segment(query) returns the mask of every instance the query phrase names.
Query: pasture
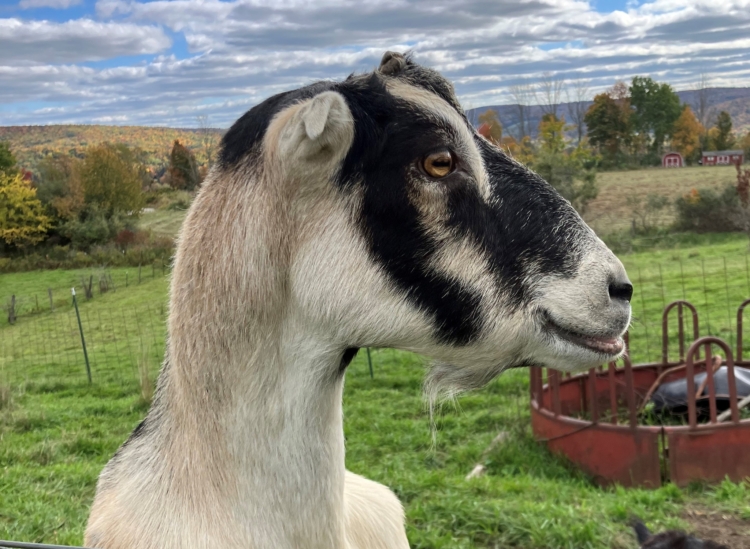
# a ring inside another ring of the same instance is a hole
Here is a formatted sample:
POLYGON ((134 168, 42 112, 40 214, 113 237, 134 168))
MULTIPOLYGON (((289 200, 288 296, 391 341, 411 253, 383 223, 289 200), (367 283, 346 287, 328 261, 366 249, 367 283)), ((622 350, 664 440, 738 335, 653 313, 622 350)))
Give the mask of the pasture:
MULTIPOLYGON (((597 232, 605 235, 615 232, 629 229, 633 215, 632 207, 628 202, 628 198, 634 197, 644 199, 650 194, 663 196, 672 201, 694 189, 709 188, 716 190, 724 188, 727 184, 736 183, 736 170, 734 166, 718 166, 710 167, 695 166, 691 167, 666 169, 659 167, 645 169, 604 172, 597 174, 597 181, 599 185, 599 195, 590 202, 585 219, 597 232)), ((671 207, 663 212, 663 222, 667 224, 673 221, 671 207)))
MULTIPOLYGON (((370 378, 365 352, 359 354, 348 370, 344 405, 348 468, 393 487, 406 506, 410 541, 415 548, 634 548, 636 544, 626 522, 630 513, 637 514, 653 527, 696 527, 704 536, 720 535, 734 547, 750 546, 750 482, 712 486, 694 485, 684 491, 671 485, 655 490, 603 489, 534 442, 529 429, 528 370, 507 372, 484 389, 459 397, 455 405, 445 405, 437 416, 435 444, 421 391, 425 360, 408 353, 384 349, 373 351, 374 379, 370 378), (487 476, 469 481, 464 479, 478 461, 487 466, 487 476), (505 440, 489 452, 484 451, 501 431, 507 433, 505 440)), ((0 322, 0 538, 52 543, 80 544, 98 472, 147 411, 142 362, 146 363, 146 382, 152 383, 163 341, 167 280, 158 269, 145 269, 138 285, 134 268, 109 271, 117 289, 86 300, 78 294, 95 383, 87 385, 77 325, 67 292, 91 271, 56 271, 0 275, 0 300, 4 304, 12 292, 30 308, 13 326, 0 322), (47 288, 55 288, 55 313, 44 309, 47 288), (60 344, 65 361, 49 363, 53 345, 60 344)), ((659 315, 664 303, 685 297, 694 303, 701 314, 702 334, 713 333, 734 342, 731 326, 735 306, 750 293, 747 238, 743 235, 706 236, 701 244, 623 256, 635 287, 632 344, 634 361, 656 360, 659 353, 659 315)))

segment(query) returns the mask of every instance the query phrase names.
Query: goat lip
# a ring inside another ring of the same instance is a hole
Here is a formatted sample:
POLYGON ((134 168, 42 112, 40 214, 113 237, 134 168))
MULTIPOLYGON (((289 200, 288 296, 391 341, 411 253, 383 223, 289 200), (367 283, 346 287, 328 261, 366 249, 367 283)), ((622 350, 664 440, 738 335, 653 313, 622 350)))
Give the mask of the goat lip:
POLYGON ((578 346, 583 347, 598 354, 613 357, 620 354, 624 349, 624 339, 620 336, 601 336, 579 333, 564 328, 552 320, 547 314, 546 322, 548 329, 561 339, 578 346))

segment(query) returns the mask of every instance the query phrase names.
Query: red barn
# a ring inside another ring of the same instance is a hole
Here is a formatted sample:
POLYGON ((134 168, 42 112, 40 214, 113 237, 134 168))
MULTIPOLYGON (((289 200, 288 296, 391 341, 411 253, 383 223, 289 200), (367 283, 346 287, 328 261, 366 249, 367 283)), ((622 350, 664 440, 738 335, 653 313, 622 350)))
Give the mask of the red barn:
POLYGON ((662 166, 666 168, 684 167, 684 161, 682 155, 678 152, 669 152, 664 154, 662 160, 662 166))
POLYGON ((702 154, 702 165, 706 166, 719 165, 731 165, 742 164, 744 161, 744 154, 742 150, 726 150, 724 151, 704 151, 702 154))

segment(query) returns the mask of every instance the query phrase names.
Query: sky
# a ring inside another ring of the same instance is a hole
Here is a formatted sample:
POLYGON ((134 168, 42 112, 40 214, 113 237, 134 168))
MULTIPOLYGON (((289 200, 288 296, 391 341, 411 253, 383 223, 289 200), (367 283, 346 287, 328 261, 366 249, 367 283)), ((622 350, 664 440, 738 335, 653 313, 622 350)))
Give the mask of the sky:
POLYGON ((592 94, 638 74, 671 83, 676 90, 694 89, 703 74, 713 86, 750 86, 750 0, 520 0, 155 0, 0 0, 0 125, 75 123, 196 127, 200 118, 213 127, 227 127, 249 108, 273 94, 324 79, 341 79, 354 72, 373 71, 385 51, 412 51, 417 61, 440 71, 453 82, 464 108, 513 102, 512 86, 534 85, 545 78, 565 79, 572 94, 577 82, 592 94))

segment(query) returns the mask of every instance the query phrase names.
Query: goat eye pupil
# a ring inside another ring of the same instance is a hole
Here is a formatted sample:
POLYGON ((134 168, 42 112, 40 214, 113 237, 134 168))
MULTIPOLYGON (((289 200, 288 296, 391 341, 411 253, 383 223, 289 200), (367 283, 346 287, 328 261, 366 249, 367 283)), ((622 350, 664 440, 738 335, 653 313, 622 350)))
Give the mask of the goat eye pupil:
POLYGON ((441 178, 450 174, 453 170, 454 166, 454 162, 452 154, 448 151, 443 151, 436 153, 434 153, 426 157, 423 162, 423 167, 426 173, 432 177, 441 178))

